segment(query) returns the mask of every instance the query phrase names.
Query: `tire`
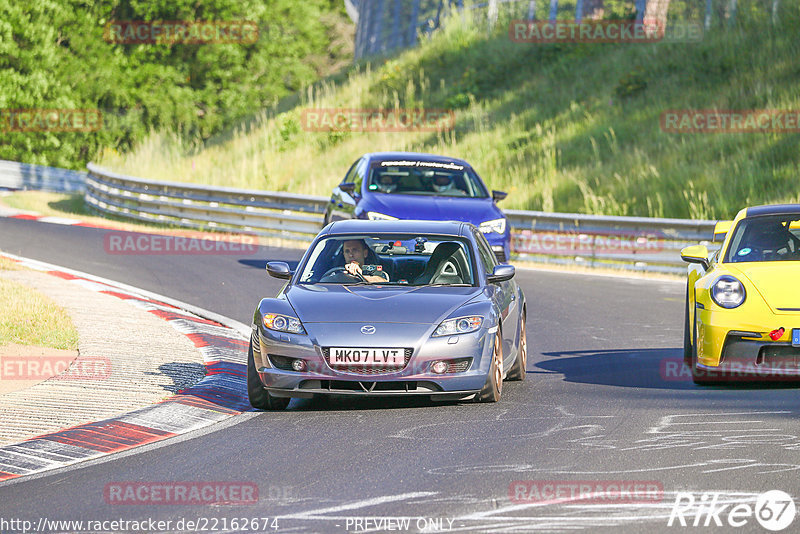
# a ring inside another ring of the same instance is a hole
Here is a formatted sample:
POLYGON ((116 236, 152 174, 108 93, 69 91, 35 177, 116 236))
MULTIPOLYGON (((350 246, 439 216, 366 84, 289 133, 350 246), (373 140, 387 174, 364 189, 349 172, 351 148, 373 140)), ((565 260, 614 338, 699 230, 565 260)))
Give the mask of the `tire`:
POLYGON ((503 378, 503 363, 501 333, 499 327, 495 336, 491 363, 486 383, 477 396, 478 402, 496 402, 500 400, 502 394, 503 378))
POLYGON ((690 341, 690 331, 689 308, 689 284, 687 280, 686 298, 685 303, 684 337, 683 344, 684 358, 684 362, 687 366, 687 367, 692 365, 692 345, 690 341))
POLYGON ((520 336, 519 351, 515 362, 508 374, 508 379, 516 381, 524 381, 526 377, 527 357, 527 346, 526 323, 526 318, 524 312, 521 319, 520 332, 520 336))
POLYGON ((274 397, 265 389, 259 377, 255 367, 252 341, 249 346, 247 368, 247 386, 249 402, 253 408, 264 410, 282 410, 287 407, 291 399, 287 398, 274 397))

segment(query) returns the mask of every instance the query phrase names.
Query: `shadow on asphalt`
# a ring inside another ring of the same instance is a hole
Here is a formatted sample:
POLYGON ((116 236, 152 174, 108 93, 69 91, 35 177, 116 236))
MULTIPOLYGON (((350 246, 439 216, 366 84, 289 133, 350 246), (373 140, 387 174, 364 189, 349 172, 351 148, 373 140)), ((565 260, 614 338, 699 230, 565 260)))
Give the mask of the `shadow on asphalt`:
POLYGON ((549 359, 535 363, 536 368, 563 375, 565 381, 569 382, 626 387, 686 390, 695 389, 702 390, 725 389, 780 389, 800 387, 800 381, 775 381, 771 382, 750 380, 729 382, 717 385, 701 386, 693 384, 690 370, 683 362, 683 348, 653 349, 641 349, 584 350, 578 351, 550 352, 541 353, 549 359))
POLYGON ((143 374, 156 376, 165 375, 173 381, 173 384, 167 385, 163 385, 162 388, 171 393, 175 394, 182 390, 195 384, 204 378, 206 372, 204 366, 199 363, 174 362, 161 364, 158 368, 158 372, 146 372, 143 374))

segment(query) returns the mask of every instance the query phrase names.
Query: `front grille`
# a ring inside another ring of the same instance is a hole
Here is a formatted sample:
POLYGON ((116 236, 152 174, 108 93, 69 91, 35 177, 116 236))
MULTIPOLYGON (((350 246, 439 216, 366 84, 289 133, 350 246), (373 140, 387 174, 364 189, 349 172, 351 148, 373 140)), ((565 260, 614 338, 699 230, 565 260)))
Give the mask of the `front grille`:
POLYGON ((467 371, 470 367, 472 362, 472 358, 463 358, 461 359, 456 359, 447 361, 448 365, 446 373, 456 373, 463 372, 467 371))
POLYGON ((283 356, 272 354, 268 354, 268 357, 272 366, 277 369, 289 371, 293 371, 292 364, 293 359, 283 356))
POLYGON ((251 341, 254 354, 259 353, 260 353, 260 335, 257 329, 252 331, 251 337, 251 341))
POLYGON ((503 247, 492 247, 492 249, 496 258, 499 263, 506 263, 507 261, 506 255, 503 247))
POLYGON ((800 348, 786 345, 766 345, 760 349, 757 360, 757 364, 780 364, 785 365, 789 364, 800 368, 800 348))
POLYGON ((347 365, 334 365, 329 363, 330 348, 323 348, 322 350, 325 361, 332 370, 343 372, 365 375, 376 375, 400 372, 405 369, 409 362, 413 353, 413 348, 404 348, 404 363, 402 368, 392 367, 369 366, 347 365))
POLYGON ((419 381, 387 381, 383 382, 361 381, 329 380, 305 380, 299 385, 299 389, 324 390, 332 393, 348 391, 364 393, 390 392, 395 393, 411 392, 424 393, 429 392, 434 393, 442 391, 441 387, 431 382, 419 381))

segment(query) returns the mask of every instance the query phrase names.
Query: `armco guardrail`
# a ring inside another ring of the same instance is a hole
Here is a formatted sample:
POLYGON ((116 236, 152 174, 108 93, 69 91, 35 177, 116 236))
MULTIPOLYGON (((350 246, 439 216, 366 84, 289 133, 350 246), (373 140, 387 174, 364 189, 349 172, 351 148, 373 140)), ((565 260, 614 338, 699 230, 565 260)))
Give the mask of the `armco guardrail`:
POLYGON ((590 215, 507 210, 506 214, 511 226, 512 252, 519 257, 554 263, 581 265, 592 267, 623 267, 653 272, 684 273, 687 265, 680 258, 679 250, 686 246, 700 242, 710 243, 713 239, 715 221, 590 215))
POLYGON ((92 207, 102 212, 145 221, 162 223, 189 228, 252 233, 256 235, 273 236, 296 240, 308 241, 321 230, 327 198, 278 192, 259 191, 147 180, 113 173, 90 163, 86 186, 85 201, 92 207))
MULTIPOLYGON (((135 219, 203 230, 211 229, 280 237, 307 242, 320 230, 328 198, 324 197, 154 181, 116 174, 89 163, 85 197, 87 203, 99 211, 135 219)), ((599 267, 618 267, 654 272, 683 273, 686 265, 680 260, 679 249, 698 242, 711 242, 715 221, 606 216, 507 210, 512 236, 512 253, 518 258, 544 262, 599 267)))
POLYGON ((25 190, 29 189, 58 192, 83 192, 85 187, 84 181, 86 177, 86 173, 51 167, 21 163, 12 161, 0 160, 0 188, 19 190, 25 190))

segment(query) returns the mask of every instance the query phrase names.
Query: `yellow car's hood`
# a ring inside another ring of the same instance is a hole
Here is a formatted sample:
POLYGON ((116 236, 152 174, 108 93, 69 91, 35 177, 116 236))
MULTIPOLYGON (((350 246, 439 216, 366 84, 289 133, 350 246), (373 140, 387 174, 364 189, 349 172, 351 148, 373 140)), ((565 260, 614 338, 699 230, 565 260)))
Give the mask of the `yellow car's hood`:
POLYGON ((736 276, 741 276, 749 281, 748 291, 753 287, 759 292, 774 313, 795 313, 800 310, 800 262, 790 261, 782 262, 751 262, 725 265, 736 276))

